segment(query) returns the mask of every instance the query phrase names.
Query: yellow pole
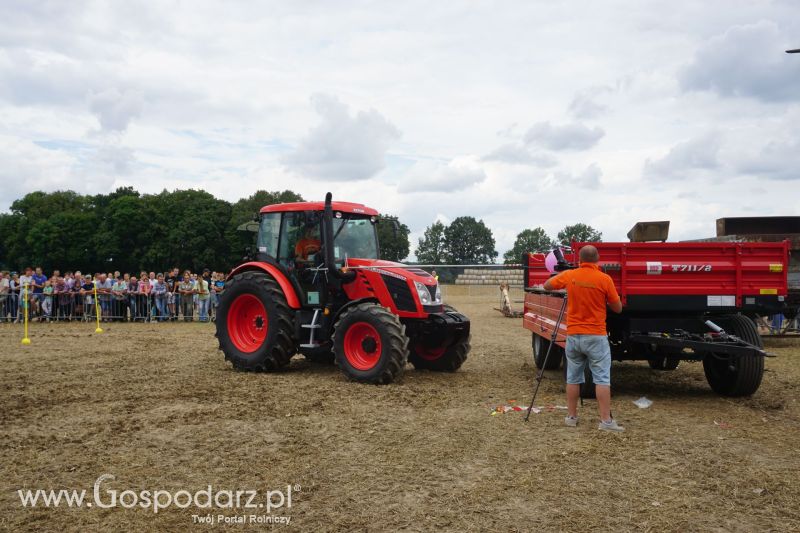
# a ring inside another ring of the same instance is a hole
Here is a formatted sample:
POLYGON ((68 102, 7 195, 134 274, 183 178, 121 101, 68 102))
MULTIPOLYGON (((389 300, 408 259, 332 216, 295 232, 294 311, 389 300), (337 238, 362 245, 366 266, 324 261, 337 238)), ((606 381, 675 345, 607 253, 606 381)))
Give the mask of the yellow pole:
POLYGON ((93 290, 95 302, 96 312, 96 328, 95 333, 102 333, 103 329, 100 326, 100 314, 101 310, 97 293, 97 281, 95 278, 93 285, 93 290))
POLYGON ((32 343, 28 335, 28 324, 29 306, 27 290, 28 285, 24 283, 23 287, 24 321, 24 337, 21 342, 24 345, 28 345, 32 343))

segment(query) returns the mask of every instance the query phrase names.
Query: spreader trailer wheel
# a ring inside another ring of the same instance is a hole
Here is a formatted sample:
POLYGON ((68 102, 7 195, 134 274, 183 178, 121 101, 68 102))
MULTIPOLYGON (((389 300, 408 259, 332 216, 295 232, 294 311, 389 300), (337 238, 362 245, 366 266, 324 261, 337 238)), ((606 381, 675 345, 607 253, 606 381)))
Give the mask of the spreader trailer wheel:
POLYGON ((296 344, 293 336, 292 315, 284 294, 273 278, 264 272, 248 271, 236 275, 226 283, 226 289, 222 294, 215 324, 219 347, 235 369, 249 371, 274 371, 288 364, 291 358, 296 352, 296 344))
POLYGON ((550 344, 549 340, 536 333, 532 333, 532 350, 534 362, 536 368, 550 370, 557 370, 561 365, 563 357, 563 350, 559 345, 554 345, 551 350, 553 351, 545 367, 545 358, 550 344))
POLYGON ((405 329, 398 317, 385 308, 375 303, 361 303, 343 312, 334 326, 333 346, 337 364, 345 375, 352 380, 377 384, 386 384, 397 380, 402 374, 408 358, 408 339, 405 334, 405 329))
MULTIPOLYGON (((753 352, 736 356, 709 352, 703 360, 704 373, 711 388, 720 395, 737 397, 753 395, 759 387, 763 377, 764 369, 764 355, 753 352)), ((753 321, 743 315, 730 315, 718 321, 718 325, 722 327, 730 334, 755 347, 763 348, 763 341, 753 321)))

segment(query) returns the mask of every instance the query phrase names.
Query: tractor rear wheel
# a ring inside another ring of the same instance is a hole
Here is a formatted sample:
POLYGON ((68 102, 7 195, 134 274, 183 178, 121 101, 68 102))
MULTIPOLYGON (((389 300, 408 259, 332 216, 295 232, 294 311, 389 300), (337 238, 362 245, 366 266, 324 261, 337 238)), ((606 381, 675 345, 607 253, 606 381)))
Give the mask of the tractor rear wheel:
POLYGON ((401 376, 408 358, 408 341, 405 330, 398 317, 385 308, 375 303, 361 303, 344 311, 335 324, 333 336, 333 348, 337 364, 348 378, 357 381, 379 384, 391 383, 401 376))
MULTIPOLYGON (((708 382, 712 389, 720 395, 729 396, 746 396, 751 395, 759 388, 764 372, 764 356, 753 354, 735 357, 710 353, 704 357, 703 362, 704 371, 708 382)), ((763 341, 753 321, 743 315, 731 315, 716 322, 728 332, 753 345, 763 349, 763 341)))
POLYGON ((296 352, 296 343, 293 337, 292 314, 283 292, 273 278, 263 272, 249 271, 235 275, 227 284, 222 294, 215 322, 219 347, 235 369, 249 371, 274 371, 288 364, 291 358, 296 352))
POLYGON ((471 336, 461 339, 449 346, 430 348, 426 347, 422 342, 414 342, 412 339, 413 346, 410 351, 409 360, 416 369, 424 369, 433 371, 448 372, 455 372, 463 365, 471 348, 470 342, 471 336))
POLYGON ((553 346, 545 367, 545 359, 547 355, 547 351, 551 341, 535 333, 532 333, 532 345, 533 357, 536 368, 542 369, 543 365, 546 370, 558 370, 562 361, 564 350, 558 345, 553 346))

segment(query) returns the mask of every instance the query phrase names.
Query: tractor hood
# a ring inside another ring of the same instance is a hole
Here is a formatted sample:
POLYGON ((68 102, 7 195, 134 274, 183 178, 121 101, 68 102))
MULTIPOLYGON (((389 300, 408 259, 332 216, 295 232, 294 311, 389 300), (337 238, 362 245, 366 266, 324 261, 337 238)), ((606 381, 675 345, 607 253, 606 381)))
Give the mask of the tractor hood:
POLYGON ((426 285, 435 285, 437 282, 431 274, 419 268, 412 266, 400 263, 382 260, 350 258, 347 262, 347 266, 359 270, 367 269, 373 271, 393 277, 402 278, 412 281, 416 281, 426 285))

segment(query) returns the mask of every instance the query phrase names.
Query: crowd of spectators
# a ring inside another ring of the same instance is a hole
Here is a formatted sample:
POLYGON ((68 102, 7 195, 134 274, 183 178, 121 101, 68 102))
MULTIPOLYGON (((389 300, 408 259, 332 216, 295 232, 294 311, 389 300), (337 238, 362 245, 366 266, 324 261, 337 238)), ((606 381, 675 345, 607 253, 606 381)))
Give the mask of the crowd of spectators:
POLYGON ((30 321, 94 321, 98 315, 102 321, 126 321, 159 322, 179 320, 209 322, 215 319, 220 296, 225 288, 225 273, 206 270, 199 274, 175 268, 163 273, 141 271, 139 275, 116 272, 88 274, 79 272, 54 270, 50 276, 44 274, 41 267, 28 268, 20 274, 6 271, 0 272, 0 321, 21 322, 27 309, 30 321))

